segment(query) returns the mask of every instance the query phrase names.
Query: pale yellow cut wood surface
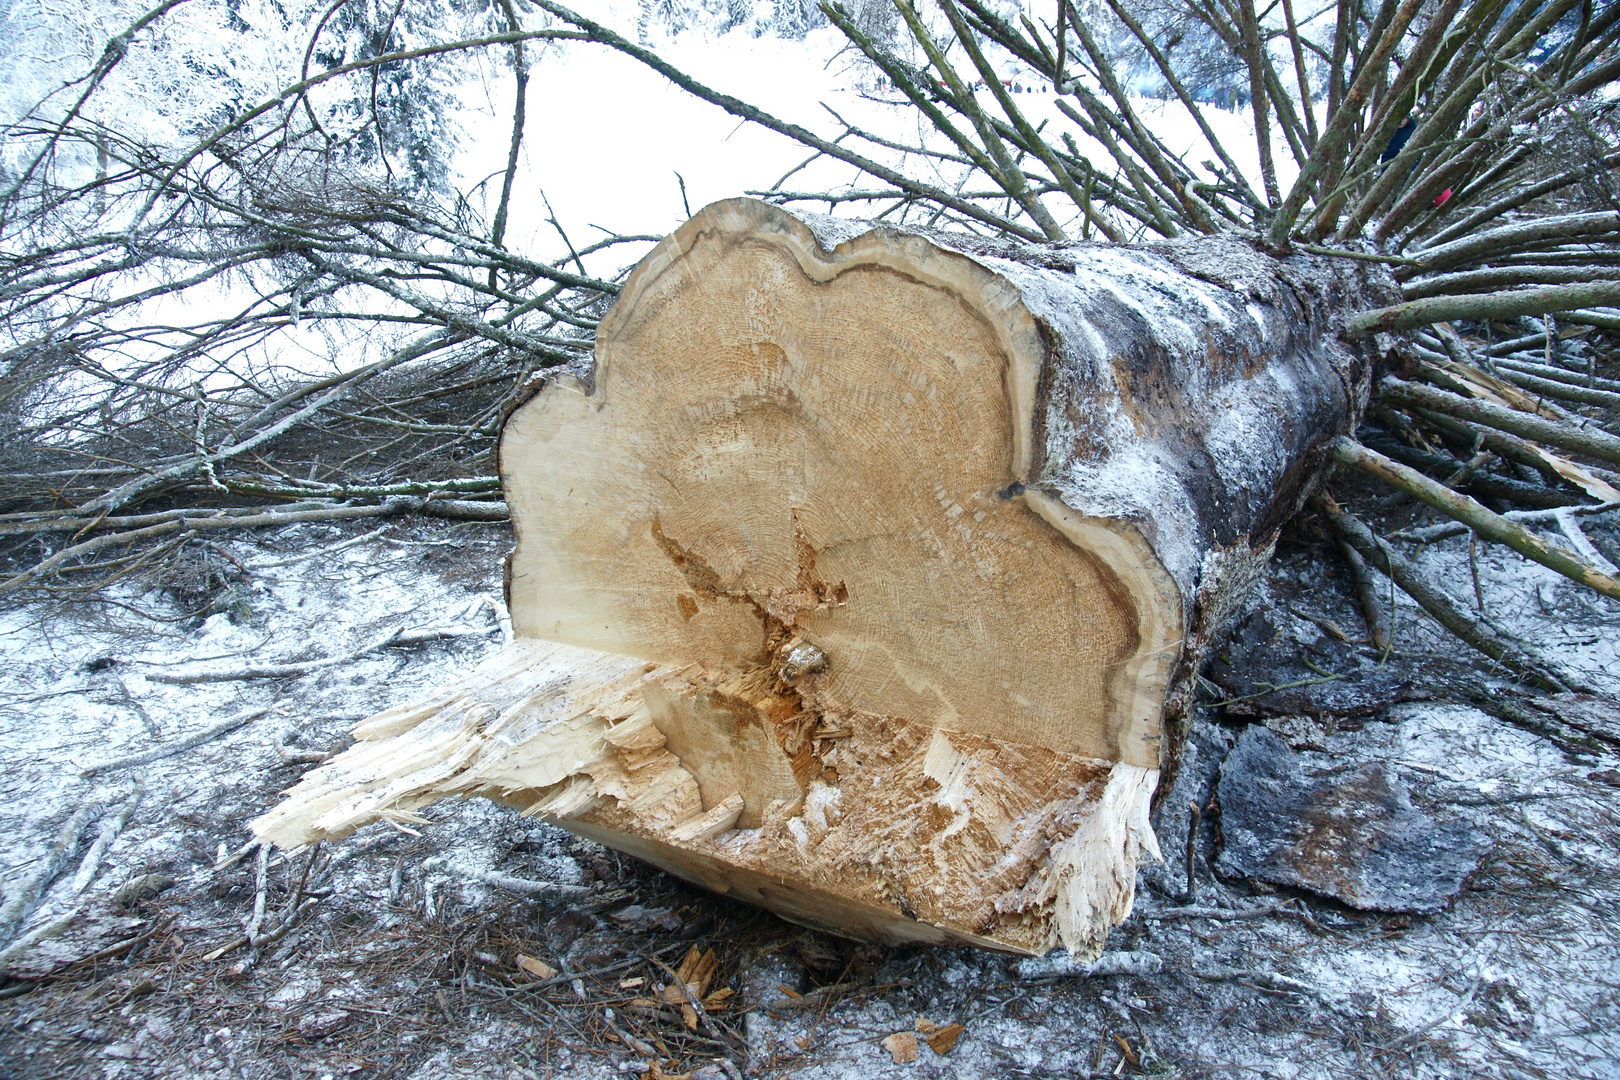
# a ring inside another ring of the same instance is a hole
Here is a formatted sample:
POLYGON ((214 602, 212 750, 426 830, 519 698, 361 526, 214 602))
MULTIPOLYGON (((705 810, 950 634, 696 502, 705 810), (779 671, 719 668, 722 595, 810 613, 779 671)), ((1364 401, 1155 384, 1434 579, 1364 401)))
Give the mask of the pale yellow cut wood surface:
POLYGON ((1087 526, 1068 529, 1030 506, 1020 488, 1043 345, 1012 287, 974 262, 910 236, 870 233, 826 257, 802 225, 754 202, 712 206, 665 241, 638 269, 600 331, 593 384, 558 379, 512 416, 503 439, 500 464, 519 540, 509 571, 509 603, 518 634, 670 663, 698 663, 716 672, 763 664, 781 636, 796 630, 828 657, 828 691, 850 709, 1155 768, 1159 719, 1182 603, 1141 538, 1088 543, 1087 526))

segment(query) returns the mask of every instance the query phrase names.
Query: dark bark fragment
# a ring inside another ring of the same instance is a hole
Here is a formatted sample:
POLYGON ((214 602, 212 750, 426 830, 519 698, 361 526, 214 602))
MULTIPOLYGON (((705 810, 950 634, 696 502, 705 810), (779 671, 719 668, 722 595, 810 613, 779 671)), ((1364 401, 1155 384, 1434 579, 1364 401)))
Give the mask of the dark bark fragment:
MULTIPOLYGON (((1395 703, 1424 695, 1414 692, 1410 664, 1398 656, 1381 663, 1364 648, 1324 633, 1308 649, 1287 630, 1288 613, 1264 608, 1247 617, 1209 663, 1209 677, 1225 692, 1228 714, 1265 716, 1298 715, 1346 717, 1367 715, 1395 703)), ((1343 628, 1352 631, 1358 628, 1347 620, 1343 628)))
POLYGON ((1224 848, 1216 868, 1225 876, 1251 877, 1276 885, 1307 889, 1363 910, 1426 913, 1441 911, 1460 892, 1491 845, 1463 821, 1438 822, 1413 807, 1406 786, 1382 763, 1367 764, 1354 772, 1307 778, 1301 763, 1278 736, 1263 727, 1251 727, 1222 765, 1218 787, 1224 848))

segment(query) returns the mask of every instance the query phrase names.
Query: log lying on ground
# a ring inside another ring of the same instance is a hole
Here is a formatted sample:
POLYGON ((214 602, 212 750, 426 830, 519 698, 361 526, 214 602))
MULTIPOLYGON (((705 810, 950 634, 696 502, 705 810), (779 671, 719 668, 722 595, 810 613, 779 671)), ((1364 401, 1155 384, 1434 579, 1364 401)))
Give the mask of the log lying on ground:
POLYGON ((808 216, 740 199, 710 206, 666 239, 638 267, 598 333, 593 367, 550 379, 506 423, 500 465, 518 540, 506 571, 515 642, 432 698, 383 713, 357 728, 357 746, 307 776, 255 829, 281 846, 305 845, 458 793, 486 795, 798 921, 876 940, 962 941, 1019 952, 1094 955, 1131 905, 1137 860, 1158 855, 1147 814, 1160 774, 1176 766, 1192 672, 1202 652, 1262 569, 1274 539, 1367 401, 1373 344, 1341 339, 1330 314, 1392 296, 1379 268, 1300 255, 1278 260, 1230 240, 1183 240, 1153 248, 1027 248, 808 216))

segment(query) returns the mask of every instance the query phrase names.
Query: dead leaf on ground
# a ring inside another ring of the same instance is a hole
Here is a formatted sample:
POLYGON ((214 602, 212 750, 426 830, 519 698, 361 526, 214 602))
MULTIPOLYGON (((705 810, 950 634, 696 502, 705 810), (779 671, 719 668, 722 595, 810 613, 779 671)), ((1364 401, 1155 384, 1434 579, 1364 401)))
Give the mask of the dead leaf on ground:
POLYGON ((965 1026, 958 1023, 951 1023, 938 1028, 926 1038, 929 1047, 937 1054, 943 1056, 948 1054, 954 1049, 965 1030, 965 1026))
POLYGON ((1118 1043, 1127 1062, 1134 1067, 1139 1065, 1139 1060, 1137 1055, 1133 1052, 1128 1043, 1123 1037, 1115 1033, 1111 1033, 1114 1040, 1118 1043))
POLYGON ((557 969, 542 961, 520 953, 517 958, 517 965, 524 971, 538 978, 545 979, 552 978, 558 974, 557 969))
POLYGON ((884 1039, 881 1044, 891 1055, 895 1064, 915 1063, 918 1059, 918 1041, 914 1032, 906 1031, 892 1034, 884 1039))

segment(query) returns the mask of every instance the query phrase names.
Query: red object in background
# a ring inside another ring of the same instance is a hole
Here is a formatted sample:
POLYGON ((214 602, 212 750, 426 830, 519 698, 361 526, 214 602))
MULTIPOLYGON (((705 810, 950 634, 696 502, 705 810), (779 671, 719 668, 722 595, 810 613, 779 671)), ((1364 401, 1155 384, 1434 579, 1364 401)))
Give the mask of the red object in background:
POLYGON ((1447 188, 1435 198, 1433 205, 1438 208, 1448 201, 1452 194, 1452 189, 1447 188))

